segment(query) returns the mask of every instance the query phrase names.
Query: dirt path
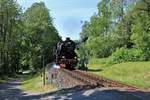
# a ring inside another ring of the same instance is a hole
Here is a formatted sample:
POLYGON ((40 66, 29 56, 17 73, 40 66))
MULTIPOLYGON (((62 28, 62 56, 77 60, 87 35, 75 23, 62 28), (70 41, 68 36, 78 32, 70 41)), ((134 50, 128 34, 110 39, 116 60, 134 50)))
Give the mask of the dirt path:
POLYGON ((4 84, 0 84, 0 100, 150 100, 150 93, 135 92, 135 93, 124 91, 123 91, 119 89, 101 88, 86 90, 79 91, 74 88, 69 89, 59 90, 54 92, 42 94, 38 94, 28 93, 23 92, 20 88, 21 82, 24 78, 24 76, 20 76, 22 77, 18 78, 14 81, 9 82, 4 84))
POLYGON ((23 76, 21 76, 13 81, 11 81, 7 83, 0 84, 0 100, 27 100, 31 99, 32 100, 32 96, 31 98, 27 97, 34 94, 28 93, 26 93, 21 90, 21 81, 26 77, 22 75, 23 76))

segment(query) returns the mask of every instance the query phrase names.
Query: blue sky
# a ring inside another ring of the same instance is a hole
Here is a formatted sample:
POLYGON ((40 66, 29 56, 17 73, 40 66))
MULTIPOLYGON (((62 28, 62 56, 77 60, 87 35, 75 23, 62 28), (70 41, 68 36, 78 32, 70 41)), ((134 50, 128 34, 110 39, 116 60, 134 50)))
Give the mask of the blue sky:
POLYGON ((38 2, 41 1, 45 2, 45 3, 47 7, 50 11, 51 16, 54 18, 54 24, 57 29, 59 33, 62 37, 64 40, 67 37, 69 37, 74 40, 79 39, 79 33, 80 33, 82 29, 81 26, 82 26, 81 21, 89 20, 90 18, 94 13, 95 12, 97 12, 97 4, 99 0, 18 0, 18 3, 25 9, 31 6, 34 2, 38 2))

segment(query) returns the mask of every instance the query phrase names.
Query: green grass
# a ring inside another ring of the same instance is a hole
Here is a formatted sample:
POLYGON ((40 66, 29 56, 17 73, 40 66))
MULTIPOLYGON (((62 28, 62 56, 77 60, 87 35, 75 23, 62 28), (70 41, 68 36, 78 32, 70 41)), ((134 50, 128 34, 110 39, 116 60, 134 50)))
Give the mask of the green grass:
POLYGON ((43 82, 41 75, 37 75, 33 76, 32 75, 30 76, 25 80, 22 82, 22 89, 27 92, 42 93, 44 93, 54 91, 56 90, 56 87, 53 85, 45 85, 44 87, 43 82))
MULTIPOLYGON (((96 63, 95 65, 92 61, 91 61, 88 66, 89 69, 92 69, 88 71, 90 71, 94 73, 105 77, 110 79, 119 81, 126 84, 136 86, 140 88, 149 89, 150 89, 150 62, 130 62, 118 64, 110 65, 105 64, 105 63, 101 63, 100 58, 96 63)), ((96 61, 95 59, 94 61, 96 61)), ((103 60, 101 61, 103 62, 103 60)))
POLYGON ((12 77, 4 75, 0 75, 0 83, 5 83, 12 80, 16 78, 18 76, 12 76, 14 77, 10 76, 12 77))

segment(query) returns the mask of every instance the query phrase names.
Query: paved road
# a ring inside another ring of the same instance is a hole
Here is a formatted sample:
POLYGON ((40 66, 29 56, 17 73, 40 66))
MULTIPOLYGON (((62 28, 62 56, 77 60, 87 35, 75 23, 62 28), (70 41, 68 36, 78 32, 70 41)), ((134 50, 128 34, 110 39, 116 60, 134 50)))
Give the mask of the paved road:
POLYGON ((128 92, 124 90, 115 88, 111 89, 113 88, 95 88, 97 89, 92 89, 88 90, 78 91, 71 89, 62 90, 52 93, 43 94, 42 99, 43 100, 150 100, 150 93, 134 92, 135 93, 131 92, 128 92))
POLYGON ((59 90, 55 92, 48 93, 42 94, 24 93, 20 88, 21 80, 24 78, 23 77, 19 78, 14 81, 8 82, 10 83, 0 84, 0 100, 150 100, 150 93, 134 92, 135 93, 124 91, 125 90, 115 89, 105 88, 101 88, 86 90, 78 91, 78 88, 74 89, 75 88, 69 89, 59 90))

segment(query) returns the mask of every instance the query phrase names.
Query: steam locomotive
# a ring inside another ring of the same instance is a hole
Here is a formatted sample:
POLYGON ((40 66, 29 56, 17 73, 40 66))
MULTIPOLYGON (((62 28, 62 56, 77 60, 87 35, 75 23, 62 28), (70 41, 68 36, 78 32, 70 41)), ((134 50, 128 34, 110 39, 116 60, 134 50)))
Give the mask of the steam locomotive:
POLYGON ((57 63, 60 67, 61 68, 71 69, 75 69, 75 65, 76 66, 78 61, 77 60, 77 54, 75 52, 76 47, 76 43, 74 41, 70 40, 71 39, 67 37, 65 41, 62 41, 62 40, 58 42, 55 50, 55 59, 56 65, 57 63))

